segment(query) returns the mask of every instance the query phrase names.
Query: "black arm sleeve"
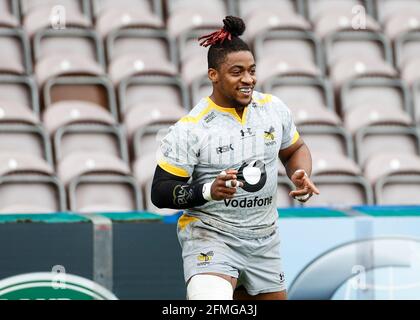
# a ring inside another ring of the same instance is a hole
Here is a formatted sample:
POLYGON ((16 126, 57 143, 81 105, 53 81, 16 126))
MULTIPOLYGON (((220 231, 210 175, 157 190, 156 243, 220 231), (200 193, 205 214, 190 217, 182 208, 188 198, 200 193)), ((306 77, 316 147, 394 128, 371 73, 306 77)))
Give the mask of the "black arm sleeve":
POLYGON ((187 184, 188 178, 179 177, 171 174, 162 169, 161 167, 157 166, 155 172, 152 185, 151 196, 152 203, 159 208, 184 209, 196 207, 205 204, 207 201, 203 198, 202 191, 203 184, 187 184))

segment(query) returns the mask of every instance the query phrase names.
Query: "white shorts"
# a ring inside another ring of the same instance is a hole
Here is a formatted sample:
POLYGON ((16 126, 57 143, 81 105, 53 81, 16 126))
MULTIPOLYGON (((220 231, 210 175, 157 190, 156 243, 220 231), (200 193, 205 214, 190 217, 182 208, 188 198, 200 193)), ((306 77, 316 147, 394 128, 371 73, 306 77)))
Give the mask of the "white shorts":
POLYGON ((284 273, 282 269, 280 253, 280 241, 279 232, 277 231, 267 237, 256 239, 242 239, 205 224, 197 218, 188 216, 184 214, 180 219, 178 223, 178 238, 182 248, 182 253, 184 269, 184 275, 186 283, 194 275, 208 272, 224 274, 238 279, 238 286, 243 285, 250 295, 256 295, 262 293, 278 292, 286 289, 284 273))

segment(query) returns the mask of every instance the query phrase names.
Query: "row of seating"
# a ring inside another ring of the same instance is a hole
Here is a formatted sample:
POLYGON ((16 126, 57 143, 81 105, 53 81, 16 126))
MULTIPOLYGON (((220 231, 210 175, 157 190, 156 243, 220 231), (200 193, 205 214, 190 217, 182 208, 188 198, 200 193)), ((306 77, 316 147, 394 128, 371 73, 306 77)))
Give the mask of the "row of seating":
POLYGON ((154 16, 163 21, 166 21, 177 13, 186 10, 195 10, 204 7, 212 12, 216 12, 222 15, 235 15, 247 18, 256 11, 263 9, 275 9, 298 14, 311 21, 317 20, 323 13, 351 8, 359 5, 364 7, 368 14, 375 18, 378 21, 383 22, 400 10, 411 11, 416 8, 415 0, 301 0, 209 0, 204 3, 199 4, 193 0, 121 0, 117 2, 110 0, 2 0, 2 8, 4 12, 4 17, 14 18, 18 22, 21 16, 25 17, 29 13, 34 10, 41 7, 47 7, 52 8, 58 5, 63 6, 66 10, 78 13, 85 16, 90 19, 96 20, 103 14, 109 11, 121 8, 136 11, 141 11, 154 16))
MULTIPOLYGON (((70 208, 75 211, 128 211, 143 208, 154 212, 167 213, 174 210, 157 210, 150 201, 150 187, 156 161, 159 142, 167 132, 169 125, 179 119, 179 114, 171 119, 165 114, 161 119, 158 114, 143 119, 144 125, 129 132, 104 113, 102 123, 89 119, 90 106, 86 104, 77 109, 73 104, 60 103, 49 112, 44 121, 45 127, 29 118, 27 124, 5 123, 0 125, 0 165, 4 170, 1 175, 5 182, 21 182, 23 191, 13 196, 0 197, 7 203, 13 204, 21 194, 42 202, 43 196, 34 192, 24 192, 25 188, 32 188, 37 176, 50 184, 54 182, 62 194, 66 189, 69 195, 68 206, 61 196, 57 198, 49 197, 56 200, 61 199, 60 208, 70 208), (83 200, 76 200, 76 195, 83 200)), ((420 176, 420 131, 405 125, 373 125, 360 128, 355 134, 356 154, 353 148, 352 136, 341 127, 330 124, 298 126, 301 134, 311 151, 313 158, 313 179, 324 193, 310 202, 311 206, 317 205, 397 204, 418 204, 419 198, 415 196, 420 176)), ((280 164, 278 206, 299 205, 286 196, 293 186, 286 176, 284 169, 280 164)), ((9 206, 3 207, 0 200, 0 212, 11 210, 9 206)), ((23 197, 17 203, 25 203, 23 197)), ((51 206, 49 212, 58 208, 51 206)), ((12 207, 17 213, 20 208, 12 207)))
MULTIPOLYGON (((124 16, 132 13, 112 11, 114 15, 103 26, 108 28, 105 49, 98 33, 79 20, 66 15, 67 29, 49 28, 51 15, 50 7, 30 10, 35 18, 27 17, 28 25, 23 28, 1 28, 0 35, 3 50, 0 65, 0 73, 16 76, 32 72, 32 62, 35 62, 35 79, 17 79, 41 87, 41 106, 46 109, 51 103, 71 97, 104 105, 116 118, 120 108, 120 121, 131 105, 161 102, 189 108, 196 104, 199 98, 208 94, 211 87, 206 72, 206 49, 199 47, 195 38, 204 31, 193 24, 189 26, 183 35, 176 38, 170 36, 170 32, 160 26, 138 24, 143 20, 127 24, 123 22, 124 16), (63 85, 70 83, 80 88, 76 97, 63 90, 63 85), (93 84, 105 92, 101 93, 86 89, 86 84, 93 84), (119 103, 115 103, 113 88, 116 86, 119 103), (55 85, 59 87, 58 93, 51 93, 50 89, 55 85), (179 69, 175 60, 178 54, 182 62, 179 69), (132 91, 134 85, 139 86, 132 91), (25 40, 28 35, 31 40, 25 40)), ((415 23, 403 34, 410 38, 405 47, 396 48, 395 52, 405 52, 402 61, 393 66, 392 51, 386 38, 377 34, 375 27, 359 30, 349 29, 349 20, 338 10, 335 22, 327 33, 329 38, 322 41, 315 39, 310 25, 297 24, 279 16, 280 23, 274 23, 263 26, 262 21, 271 21, 268 16, 262 16, 257 32, 252 31, 254 40, 252 45, 258 64, 259 89, 286 96, 286 100, 296 96, 292 90, 290 94, 283 91, 296 87, 302 93, 304 88, 314 92, 314 87, 324 91, 315 104, 337 113, 344 121, 349 110, 369 106, 404 113, 418 122, 420 118, 419 96, 420 80, 418 51, 419 45, 415 23)), ((312 101, 314 94, 300 94, 299 102, 291 99, 289 104, 299 108, 315 105, 312 101)), ((31 109, 36 110, 36 97, 32 97, 34 104, 31 109)), ((354 2, 342 0, 348 4, 354 2)), ((420 3, 414 0, 409 3, 420 3)))
MULTIPOLYGON (((155 208, 150 199, 151 180, 155 163, 155 155, 149 154, 133 164, 132 169, 124 162, 115 157, 93 152, 75 152, 61 161, 56 173, 46 161, 21 153, 0 153, 0 194, 0 213, 45 213, 71 211, 87 213, 96 212, 125 212, 143 210, 164 214, 173 214, 175 210, 155 208)), ((391 205, 419 205, 418 194, 420 183, 420 158, 407 155, 396 157, 392 154, 380 154, 368 164, 363 177, 361 169, 348 159, 314 153, 313 180, 320 190, 322 195, 314 196, 305 206, 324 206, 337 207, 368 204, 391 205)), ((278 182, 277 207, 300 206, 296 201, 291 200, 288 194, 294 187, 281 170, 278 182)))
MULTIPOLYGON (((292 112, 299 131, 313 153, 313 178, 323 193, 306 205, 418 204, 420 103, 419 40, 415 19, 419 0, 383 0, 371 1, 335 0, 292 1, 282 0, 258 2, 251 0, 198 2, 181 0, 168 1, 128 0, 115 1, 41 0, 0 0, 0 157, 3 182, 0 187, 0 212, 50 212, 68 209, 76 211, 126 211, 144 209, 167 214, 150 203, 150 185, 156 162, 156 152, 161 135, 204 96, 212 91, 207 76, 206 49, 199 47, 196 40, 198 36, 220 27, 223 8, 240 11, 248 26, 244 39, 249 43, 257 60, 258 90, 275 94, 287 103, 292 112), (354 23, 363 25, 360 5, 364 5, 368 14, 366 28, 354 29, 354 23)), ((299 205, 287 196, 293 185, 280 170, 278 206, 299 205)))

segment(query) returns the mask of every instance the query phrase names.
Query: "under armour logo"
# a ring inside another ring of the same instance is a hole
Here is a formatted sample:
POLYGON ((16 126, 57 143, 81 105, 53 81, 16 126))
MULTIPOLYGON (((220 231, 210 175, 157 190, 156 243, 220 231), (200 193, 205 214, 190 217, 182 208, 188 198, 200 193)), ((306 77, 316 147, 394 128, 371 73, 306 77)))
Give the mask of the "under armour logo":
POLYGON ((280 272, 279 278, 280 276, 280 280, 282 283, 285 279, 285 276, 283 272, 281 274, 280 272))
POLYGON ((252 135, 252 131, 251 128, 247 128, 247 131, 241 130, 240 130, 242 138, 243 137, 245 137, 245 135, 250 135, 248 136, 252 135))

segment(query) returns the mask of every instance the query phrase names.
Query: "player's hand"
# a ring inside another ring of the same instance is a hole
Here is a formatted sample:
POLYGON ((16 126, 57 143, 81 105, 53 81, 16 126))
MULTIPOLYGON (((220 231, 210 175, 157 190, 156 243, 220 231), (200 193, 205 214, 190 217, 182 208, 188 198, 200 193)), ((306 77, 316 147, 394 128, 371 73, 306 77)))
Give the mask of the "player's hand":
POLYGON ((296 190, 290 192, 289 195, 290 196, 295 199, 301 202, 305 202, 309 200, 312 196, 314 193, 318 195, 320 193, 316 186, 314 184, 306 174, 304 170, 298 170, 292 175, 291 180, 294 184, 296 186, 296 190))
POLYGON ((242 187, 243 183, 237 180, 237 175, 238 171, 234 169, 230 169, 221 172, 216 178, 211 186, 211 196, 213 200, 217 200, 229 199, 233 198, 237 190, 237 187, 242 187))

